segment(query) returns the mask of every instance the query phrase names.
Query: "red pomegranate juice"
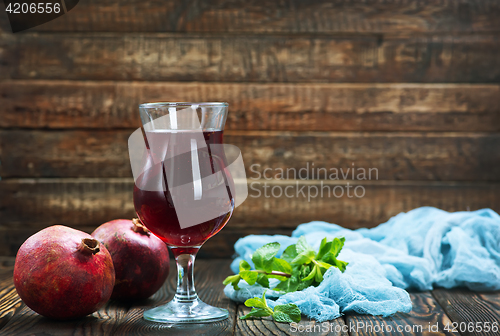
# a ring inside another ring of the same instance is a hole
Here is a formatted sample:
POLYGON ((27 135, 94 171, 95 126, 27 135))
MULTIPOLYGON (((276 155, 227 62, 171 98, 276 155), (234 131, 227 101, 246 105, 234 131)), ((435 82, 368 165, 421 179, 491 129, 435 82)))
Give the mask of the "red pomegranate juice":
MULTIPOLYGON (((179 139, 183 142, 190 139, 189 131, 179 131, 175 133, 154 131, 145 133, 146 146, 148 150, 144 159, 150 161, 143 163, 148 167, 135 182, 133 195, 135 209, 139 217, 149 230, 169 245, 175 255, 195 253, 204 242, 222 229, 230 218, 234 208, 234 202, 229 185, 233 183, 230 175, 226 167, 227 163, 224 155, 222 143, 223 131, 204 131, 203 135, 206 145, 199 146, 196 152, 201 178, 208 176, 220 171, 224 180, 209 185, 203 184, 203 208, 193 208, 192 212, 201 211, 210 219, 199 224, 182 228, 173 202, 171 190, 168 181, 182 184, 192 182, 187 178, 193 175, 192 152, 179 151, 180 146, 179 139), (227 196, 221 199, 221 192, 227 196), (182 153, 177 156, 176 150, 182 153), (184 132, 180 138, 179 132, 184 132)), ((176 199, 176 202, 192 202, 192 200, 176 199)))

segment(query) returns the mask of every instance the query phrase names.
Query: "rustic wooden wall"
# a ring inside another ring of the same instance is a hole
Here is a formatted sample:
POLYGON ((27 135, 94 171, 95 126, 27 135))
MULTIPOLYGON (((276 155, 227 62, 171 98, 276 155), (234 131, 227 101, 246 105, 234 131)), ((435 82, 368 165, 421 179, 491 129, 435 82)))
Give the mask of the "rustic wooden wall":
MULTIPOLYGON (((0 16, 0 255, 14 255, 19 245, 32 233, 57 222, 90 231, 102 222, 115 218, 133 216, 131 171, 128 164, 127 137, 139 124, 137 103, 149 101, 227 101, 231 104, 225 140, 241 147, 246 165, 260 164, 262 168, 301 168, 313 162, 316 168, 376 167, 379 181, 328 181, 329 186, 363 185, 366 191, 364 198, 321 198, 251 197, 236 211, 228 225, 201 250, 204 256, 230 256, 236 238, 252 233, 290 233, 297 224, 317 219, 334 222, 350 228, 375 226, 397 213, 428 204, 452 211, 490 207, 500 212, 500 2, 493 0, 393 0, 280 1, 86 0, 62 18, 22 33, 11 34, 4 13, 0 16)), ((321 180, 256 181, 254 188, 264 192, 263 185, 295 188, 321 186, 321 180)))

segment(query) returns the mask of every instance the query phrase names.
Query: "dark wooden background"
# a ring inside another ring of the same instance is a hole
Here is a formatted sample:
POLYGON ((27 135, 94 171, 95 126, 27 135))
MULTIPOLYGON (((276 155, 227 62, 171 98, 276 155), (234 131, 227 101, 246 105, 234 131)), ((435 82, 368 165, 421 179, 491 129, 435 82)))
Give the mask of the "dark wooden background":
MULTIPOLYGON (((500 212, 500 2, 493 0, 368 0, 304 1, 224 0, 200 1, 86 0, 62 17, 23 33, 11 34, 5 13, 0 14, 0 254, 13 256, 26 237, 57 222, 87 231, 110 219, 134 216, 131 173, 128 159, 127 138, 139 124, 137 104, 150 101, 227 101, 231 105, 226 130, 226 142, 240 146, 247 167, 257 163, 263 168, 305 167, 307 161, 324 168, 377 167, 380 180, 350 182, 366 188, 364 198, 286 198, 251 197, 237 210, 228 225, 202 248, 202 256, 227 257, 233 253, 232 245, 238 238, 251 233, 290 233, 297 224, 313 220, 325 220, 351 228, 375 226, 400 212, 428 204, 451 211, 490 207, 500 212)), ((291 181, 260 181, 273 185, 297 185, 291 181)), ((300 185, 320 185, 320 180, 300 181, 300 185)))

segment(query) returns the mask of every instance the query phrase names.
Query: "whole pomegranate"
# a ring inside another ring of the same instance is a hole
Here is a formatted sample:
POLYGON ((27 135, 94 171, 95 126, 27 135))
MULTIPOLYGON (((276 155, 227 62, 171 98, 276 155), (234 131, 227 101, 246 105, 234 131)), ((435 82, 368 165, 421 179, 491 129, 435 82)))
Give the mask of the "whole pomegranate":
POLYGON ((154 235, 137 219, 130 220, 124 219, 118 219, 103 224, 96 229, 91 235, 102 243, 109 251, 111 255, 115 269, 116 279, 115 286, 112 295, 112 299, 142 299, 147 298, 159 290, 167 278, 169 270, 169 258, 168 249, 165 243, 160 239, 154 235))
POLYGON ((108 250, 89 234, 61 225, 55 225, 42 230, 27 239, 20 248, 16 257, 14 271, 14 284, 19 295, 26 305, 36 312, 47 317, 61 320, 82 317, 94 312, 104 305, 110 298, 115 280, 114 266, 108 250))

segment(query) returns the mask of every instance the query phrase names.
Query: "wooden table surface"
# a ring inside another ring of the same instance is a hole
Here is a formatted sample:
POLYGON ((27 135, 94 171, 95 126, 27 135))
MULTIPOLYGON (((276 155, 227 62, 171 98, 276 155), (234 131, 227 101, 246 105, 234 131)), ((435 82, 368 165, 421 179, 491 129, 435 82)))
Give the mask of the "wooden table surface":
POLYGON ((296 326, 275 322, 269 318, 258 320, 240 320, 239 317, 247 313, 249 309, 226 298, 223 292, 222 280, 231 273, 229 268, 230 260, 224 259, 197 259, 195 271, 196 288, 201 299, 207 303, 228 309, 231 318, 217 323, 176 326, 148 322, 142 319, 143 310, 170 301, 174 291, 174 278, 171 273, 163 288, 151 298, 145 301, 128 304, 111 301, 103 308, 93 314, 78 320, 62 322, 50 320, 40 316, 23 304, 17 294, 12 281, 12 272, 13 258, 0 260, 0 335, 167 335, 299 335, 394 335, 500 335, 500 331, 483 331, 487 325, 500 327, 500 292, 473 292, 466 290, 447 290, 439 289, 429 292, 414 292, 410 294, 413 304, 413 312, 407 314, 399 313, 387 318, 364 315, 349 314, 325 323, 318 323, 305 318, 296 326))

